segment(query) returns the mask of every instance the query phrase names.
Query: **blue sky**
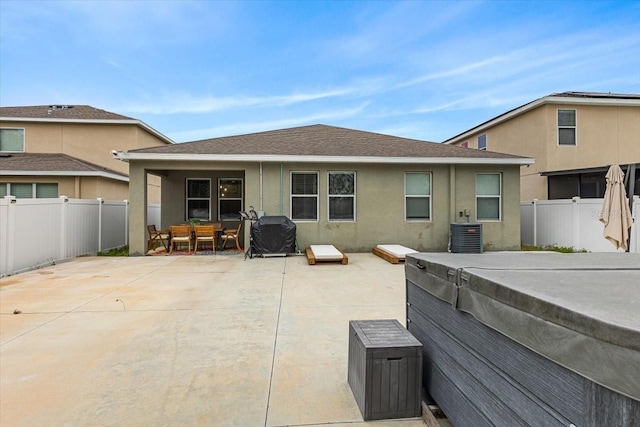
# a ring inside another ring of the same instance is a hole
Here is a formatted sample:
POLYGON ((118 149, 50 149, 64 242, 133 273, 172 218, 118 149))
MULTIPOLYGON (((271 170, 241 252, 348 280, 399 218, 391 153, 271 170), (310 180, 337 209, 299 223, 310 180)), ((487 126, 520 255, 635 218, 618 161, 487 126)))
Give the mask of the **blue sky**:
POLYGON ((408 1, 238 1, 25 1, 0 0, 0 106, 86 104, 139 119, 178 142, 319 123, 439 142, 520 105, 555 92, 572 91, 640 93, 640 1, 408 1))

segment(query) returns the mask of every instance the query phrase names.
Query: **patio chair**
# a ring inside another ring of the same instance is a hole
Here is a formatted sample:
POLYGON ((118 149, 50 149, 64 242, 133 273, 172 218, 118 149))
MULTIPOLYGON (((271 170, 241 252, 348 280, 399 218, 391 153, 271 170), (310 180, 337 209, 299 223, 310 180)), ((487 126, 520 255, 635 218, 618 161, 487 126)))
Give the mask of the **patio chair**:
POLYGON ((171 227, 171 235, 170 250, 170 254, 172 254, 175 247, 182 244, 187 243, 189 252, 191 252, 191 229, 190 225, 176 225, 171 227))
POLYGON ((164 247, 165 251, 168 250, 167 244, 169 240, 169 230, 157 230, 155 225, 148 225, 147 228, 149 237, 148 242, 147 252, 158 247, 160 243, 164 247))
POLYGON ((221 245, 221 249, 224 250, 226 246, 228 241, 231 240, 235 241, 236 247, 239 251, 242 251, 239 241, 240 232, 242 227, 242 223, 241 221, 236 229, 227 229, 223 230, 221 237, 222 241, 221 245))
POLYGON ((214 225, 201 225, 194 227, 195 233, 194 250, 194 254, 197 254, 198 247, 200 243, 205 243, 210 241, 212 248, 215 254, 216 246, 215 244, 216 240, 216 233, 214 225))

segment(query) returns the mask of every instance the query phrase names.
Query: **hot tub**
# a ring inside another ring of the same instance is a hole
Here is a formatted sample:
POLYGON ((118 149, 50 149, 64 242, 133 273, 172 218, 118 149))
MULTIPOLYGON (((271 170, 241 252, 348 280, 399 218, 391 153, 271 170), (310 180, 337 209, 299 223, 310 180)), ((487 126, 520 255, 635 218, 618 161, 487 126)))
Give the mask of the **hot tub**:
POLYGON ((407 293, 407 329, 423 343, 423 383, 428 393, 456 427, 473 426, 631 426, 640 424, 640 254, 613 253, 599 254, 514 253, 454 254, 442 253, 407 254, 405 266, 407 293))

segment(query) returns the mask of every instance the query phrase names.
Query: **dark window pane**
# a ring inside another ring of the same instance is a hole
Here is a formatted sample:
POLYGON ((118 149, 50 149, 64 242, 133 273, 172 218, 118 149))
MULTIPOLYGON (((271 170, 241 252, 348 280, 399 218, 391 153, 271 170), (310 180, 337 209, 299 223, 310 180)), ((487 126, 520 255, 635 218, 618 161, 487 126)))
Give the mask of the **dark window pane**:
POLYGON ((355 182, 353 173, 329 173, 329 195, 354 195, 354 186, 355 182))
POLYGON ((220 198, 242 198, 242 180, 237 180, 221 179, 219 183, 220 183, 219 194, 220 192, 220 198))
POLYGON ((579 175, 567 175, 565 176, 548 176, 548 196, 549 200, 562 199, 568 199, 574 197, 579 196, 579 175))
POLYGON ((199 219, 209 220, 209 200, 189 200, 187 204, 188 214, 188 218, 190 219, 194 218, 199 219))
POLYGON ((36 184, 36 198, 58 198, 58 184, 53 183, 51 184, 36 184))
POLYGON ((220 210, 219 214, 221 219, 230 217, 236 215, 239 217, 239 213, 242 209, 242 200, 220 200, 220 210))
POLYGON ((188 180, 187 197, 190 198, 210 198, 210 180, 188 180))
POLYGON ((430 220, 429 198, 411 197, 406 199, 406 219, 411 219, 430 220))
POLYGON ((575 129, 573 128, 560 128, 559 130, 558 128, 559 136, 559 145, 576 145, 575 133, 575 129))
POLYGON ((291 194, 308 195, 314 195, 318 194, 317 185, 317 174, 302 174, 294 173, 291 177, 291 194))
POLYGON ((293 197, 291 201, 292 205, 291 207, 292 217, 293 220, 317 220, 317 197, 293 197))
POLYGON ((500 200, 497 198, 477 198, 477 220, 499 220, 500 218, 499 204, 500 200))
POLYGON ((354 197, 331 197, 329 200, 329 220, 354 220, 354 197))
POLYGON ((576 126, 576 111, 574 110, 558 110, 558 126, 576 126))
POLYGON ((11 184, 11 195, 15 196, 17 199, 22 198, 33 198, 33 184, 11 184))

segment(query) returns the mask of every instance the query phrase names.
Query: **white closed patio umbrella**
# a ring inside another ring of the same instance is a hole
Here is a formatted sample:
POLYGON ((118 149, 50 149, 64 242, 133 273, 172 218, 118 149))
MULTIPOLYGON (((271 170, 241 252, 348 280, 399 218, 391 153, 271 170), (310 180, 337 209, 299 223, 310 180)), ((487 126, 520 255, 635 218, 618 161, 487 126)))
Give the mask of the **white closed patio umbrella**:
POLYGON ((617 249, 621 248, 626 251, 628 249, 629 229, 632 224, 632 217, 624 185, 624 174, 619 165, 612 165, 609 169, 606 175, 606 189, 600 217, 600 221, 604 224, 604 237, 612 243, 617 249))

